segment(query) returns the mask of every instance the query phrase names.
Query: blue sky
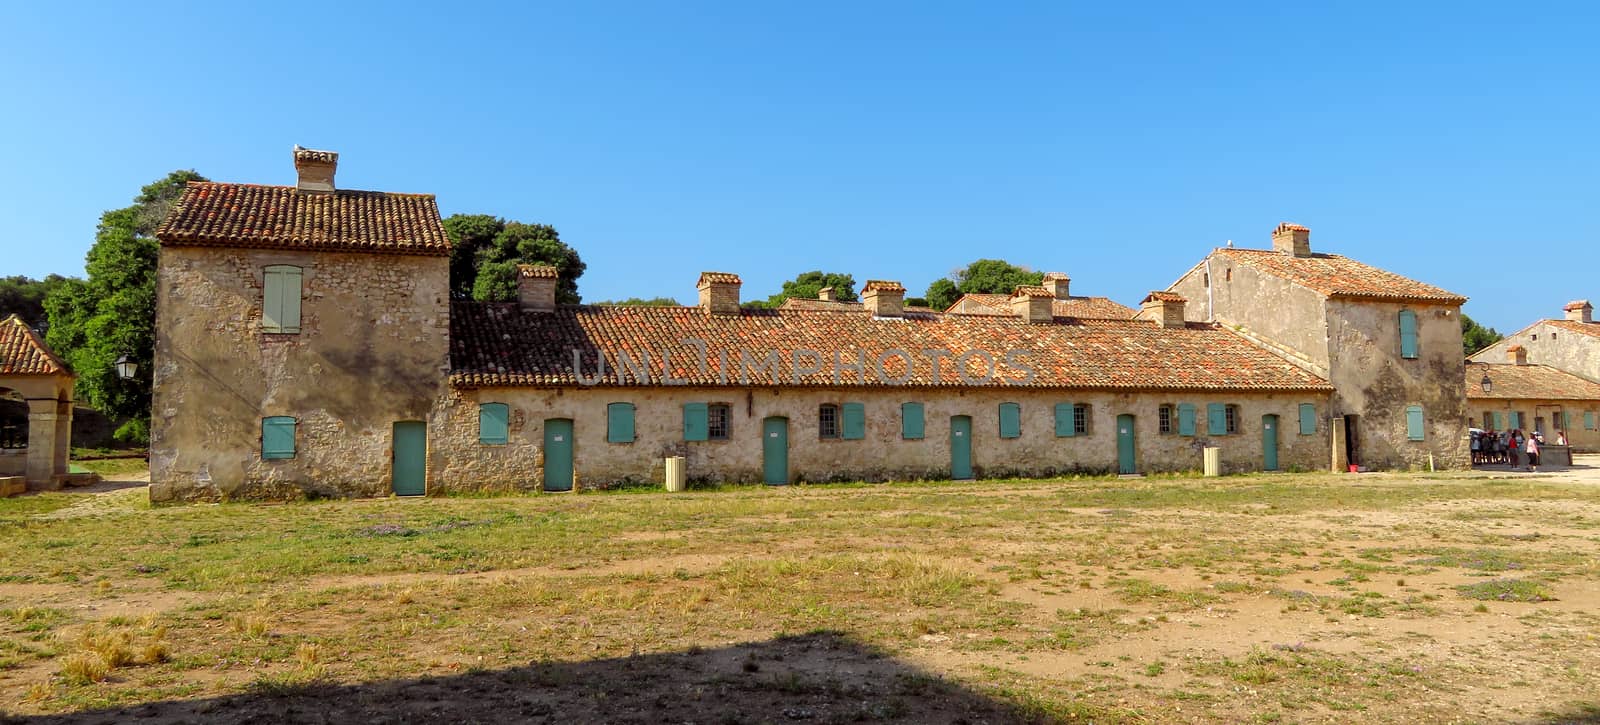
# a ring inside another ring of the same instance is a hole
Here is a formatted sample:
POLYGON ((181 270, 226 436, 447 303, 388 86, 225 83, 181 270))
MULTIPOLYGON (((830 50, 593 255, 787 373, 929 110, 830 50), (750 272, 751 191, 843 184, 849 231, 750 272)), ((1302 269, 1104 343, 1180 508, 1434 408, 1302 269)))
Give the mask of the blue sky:
POLYGON ((1600 6, 1575 3, 753 3, 478 5, 469 3, 129 4, 94 9, 62 3, 7 4, 0 56, 0 218, 6 225, 0 274, 80 273, 100 211, 126 205, 141 185, 183 167, 217 180, 292 184, 291 144, 341 151, 340 187, 436 193, 442 209, 554 224, 590 265, 579 286, 586 299, 665 295, 689 302, 700 270, 740 272, 747 298, 768 296, 795 273, 816 268, 902 281, 915 293, 967 261, 986 256, 1072 275, 1074 291, 1136 304, 1145 291, 1166 286, 1215 245, 1264 246, 1280 220, 1311 226, 1313 248, 1351 256, 1470 296, 1467 313, 1506 332, 1580 297, 1600 298, 1594 255, 1600 243, 1600 64, 1594 51, 1600 6))

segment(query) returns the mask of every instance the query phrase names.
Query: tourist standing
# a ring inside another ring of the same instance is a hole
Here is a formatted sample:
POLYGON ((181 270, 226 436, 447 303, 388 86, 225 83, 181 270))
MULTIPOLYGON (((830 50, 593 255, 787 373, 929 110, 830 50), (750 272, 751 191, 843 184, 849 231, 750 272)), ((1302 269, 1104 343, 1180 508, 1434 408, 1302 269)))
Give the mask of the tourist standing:
POLYGON ((1528 464, 1527 469, 1531 472, 1536 472, 1539 464, 1539 445, 1538 438, 1536 435, 1527 437, 1526 447, 1526 451, 1528 458, 1528 464))

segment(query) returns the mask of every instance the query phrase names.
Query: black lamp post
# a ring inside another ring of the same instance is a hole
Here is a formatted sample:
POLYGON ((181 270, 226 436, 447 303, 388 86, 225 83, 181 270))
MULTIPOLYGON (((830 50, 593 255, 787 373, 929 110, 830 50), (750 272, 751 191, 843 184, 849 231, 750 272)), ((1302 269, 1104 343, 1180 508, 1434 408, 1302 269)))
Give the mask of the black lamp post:
POLYGON ((126 355, 122 355, 115 361, 114 365, 119 378, 126 380, 131 380, 135 375, 137 371, 137 364, 126 355))
POLYGON ((1480 382, 1481 387, 1484 393, 1488 394, 1492 392, 1493 383, 1486 372, 1480 382))

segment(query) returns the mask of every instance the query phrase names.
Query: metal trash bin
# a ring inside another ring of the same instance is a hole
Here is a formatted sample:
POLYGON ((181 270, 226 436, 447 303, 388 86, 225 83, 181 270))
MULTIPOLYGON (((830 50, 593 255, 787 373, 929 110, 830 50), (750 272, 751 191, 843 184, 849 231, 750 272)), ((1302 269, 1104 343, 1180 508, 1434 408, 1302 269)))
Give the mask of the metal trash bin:
POLYGON ((670 492, 680 492, 686 489, 685 457, 680 456, 665 457, 665 476, 664 485, 666 490, 670 492))
POLYGON ((1220 476, 1220 447, 1212 447, 1208 446, 1203 448, 1203 472, 1205 477, 1216 477, 1220 476))

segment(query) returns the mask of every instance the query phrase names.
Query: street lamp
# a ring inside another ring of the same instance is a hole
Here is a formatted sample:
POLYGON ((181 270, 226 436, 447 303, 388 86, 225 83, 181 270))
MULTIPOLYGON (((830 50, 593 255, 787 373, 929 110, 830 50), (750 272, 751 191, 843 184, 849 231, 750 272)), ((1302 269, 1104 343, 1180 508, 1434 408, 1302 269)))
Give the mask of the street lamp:
POLYGON ((126 380, 131 380, 135 375, 137 371, 137 364, 126 355, 122 355, 115 361, 114 365, 119 378, 126 380))
POLYGON ((1492 392, 1493 383, 1486 372, 1480 382, 1481 387, 1484 393, 1488 394, 1492 392))

